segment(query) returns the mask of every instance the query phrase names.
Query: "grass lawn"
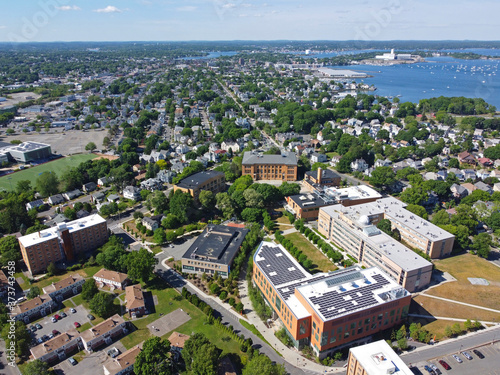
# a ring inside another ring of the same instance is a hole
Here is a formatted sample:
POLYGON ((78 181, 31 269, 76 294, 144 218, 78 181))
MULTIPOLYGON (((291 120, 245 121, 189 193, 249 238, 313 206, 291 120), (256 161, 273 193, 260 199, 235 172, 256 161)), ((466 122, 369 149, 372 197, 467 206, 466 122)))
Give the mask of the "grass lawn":
POLYGON ((415 306, 413 313, 422 314, 429 314, 435 316, 454 318, 475 320, 496 321, 500 320, 500 314, 489 311, 466 306, 454 303, 444 301, 424 296, 426 295, 420 295, 412 299, 418 304, 412 305, 412 309, 415 306))
POLYGON ((312 261, 318 271, 323 272, 333 271, 338 269, 325 255, 312 244, 300 233, 296 232, 297 233, 292 233, 285 236, 288 239, 293 242, 295 246, 312 261))
POLYGON ((160 247, 162 246, 156 245, 158 246, 154 246, 150 247, 151 250, 155 255, 162 252, 164 250, 160 247))
POLYGON ((41 289, 54 283, 64 279, 68 277, 73 274, 77 273, 83 276, 84 278, 91 277, 98 271, 103 267, 100 266, 91 266, 93 267, 88 267, 75 271, 67 271, 62 274, 46 278, 45 278, 30 285, 27 283, 23 285, 24 289, 28 289, 32 286, 37 286, 41 289))
POLYGON ((16 172, 0 178, 0 189, 8 190, 15 189, 18 181, 23 180, 30 180, 33 187, 34 186, 39 175, 40 174, 46 171, 52 171, 60 175, 65 170, 69 167, 74 167, 85 161, 96 158, 97 156, 93 154, 80 154, 58 159, 41 165, 40 165, 16 172))
POLYGON ((409 317, 410 323, 416 322, 414 323, 421 323, 422 326, 435 336, 437 341, 442 340, 445 336, 445 327, 456 323, 453 321, 440 320, 426 319, 417 318, 409 317))
MULTIPOLYGON (((463 254, 461 255, 435 261, 436 269, 449 273, 458 280, 457 281, 449 282, 435 288, 430 289, 426 294, 438 296, 493 309, 500 310, 500 268, 477 256, 470 254, 463 254), (477 285, 473 285, 468 281, 468 277, 484 278, 491 284, 487 286, 477 285)), ((458 308, 462 309, 463 305, 458 308)))
POLYGON ((262 341, 266 342, 271 348, 272 346, 263 336, 256 328, 254 325, 249 323, 242 319, 239 319, 239 321, 243 326, 249 330, 254 334, 259 337, 262 341))

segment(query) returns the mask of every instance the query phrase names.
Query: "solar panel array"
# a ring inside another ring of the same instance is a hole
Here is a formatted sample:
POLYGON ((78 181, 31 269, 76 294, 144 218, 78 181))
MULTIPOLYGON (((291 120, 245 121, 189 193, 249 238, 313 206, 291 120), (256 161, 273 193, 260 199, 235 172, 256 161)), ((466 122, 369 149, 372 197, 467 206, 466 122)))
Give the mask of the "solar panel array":
POLYGON ((320 306, 317 309, 323 316, 327 320, 337 315, 356 310, 361 309, 377 304, 378 302, 374 297, 372 291, 391 283, 381 275, 374 275, 373 278, 376 282, 371 284, 363 284, 363 286, 343 293, 336 290, 336 289, 329 291, 318 297, 314 296, 309 299, 315 305, 320 306), (361 293, 361 296, 360 296, 356 293, 361 293), (354 300, 357 304, 353 304, 354 300))
POLYGON ((343 274, 330 278, 326 281, 327 286, 330 287, 334 286, 334 285, 346 283, 351 281, 354 280, 360 279, 364 277, 362 273, 360 272, 349 272, 351 273, 347 273, 343 274))
POLYGON ((260 268, 266 275, 269 280, 276 286, 301 279, 307 276, 303 271, 296 266, 289 257, 284 254, 282 249, 278 247, 274 247, 263 245, 260 250, 259 255, 265 259, 257 262, 260 268), (277 256, 277 254, 282 254, 281 256, 277 256))

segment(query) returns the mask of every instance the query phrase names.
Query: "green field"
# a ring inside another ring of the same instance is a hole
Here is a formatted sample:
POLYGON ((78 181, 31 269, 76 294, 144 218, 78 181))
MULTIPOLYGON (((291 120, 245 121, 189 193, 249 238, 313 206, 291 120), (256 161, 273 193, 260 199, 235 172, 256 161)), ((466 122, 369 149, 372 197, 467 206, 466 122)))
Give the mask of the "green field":
POLYGON ((96 158, 97 156, 93 154, 80 154, 78 155, 74 155, 62 158, 37 166, 16 172, 6 176, 0 177, 0 189, 9 191, 16 188, 17 182, 23 180, 27 180, 31 181, 33 187, 36 182, 36 180, 40 174, 46 171, 52 171, 60 175, 67 167, 74 167, 85 161, 96 158))

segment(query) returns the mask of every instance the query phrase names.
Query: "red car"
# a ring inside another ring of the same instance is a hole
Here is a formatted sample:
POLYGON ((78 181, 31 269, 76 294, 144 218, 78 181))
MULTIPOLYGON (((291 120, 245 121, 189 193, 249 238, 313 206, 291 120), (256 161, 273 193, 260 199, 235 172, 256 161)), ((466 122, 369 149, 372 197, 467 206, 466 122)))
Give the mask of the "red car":
POLYGON ((55 319, 60 320, 61 318, 61 316, 57 314, 54 316, 55 319))
POLYGON ((443 367, 444 368, 447 370, 450 370, 451 368, 449 364, 443 360, 439 360, 439 362, 443 367))
POLYGON ((76 322, 74 322, 74 326, 77 328, 79 328, 81 326, 80 323, 76 322))
POLYGON ((52 330, 52 334, 55 336, 59 334, 59 331, 56 330, 52 330))

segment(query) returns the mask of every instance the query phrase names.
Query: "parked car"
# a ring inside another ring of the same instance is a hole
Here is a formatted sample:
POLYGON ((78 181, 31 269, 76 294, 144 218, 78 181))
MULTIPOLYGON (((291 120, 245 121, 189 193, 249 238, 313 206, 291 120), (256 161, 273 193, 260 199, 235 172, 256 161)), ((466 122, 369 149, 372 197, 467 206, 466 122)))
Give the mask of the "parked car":
POLYGON ((37 344, 39 344, 43 343, 43 339, 40 337, 36 339, 37 344))
POLYGON ((466 359, 471 360, 474 358, 466 351, 462 351, 461 353, 466 359))
POLYGON ((76 322, 74 322, 74 326, 77 328, 79 328, 81 326, 80 323, 76 322))
POLYGON ((40 330, 41 328, 42 330, 42 325, 40 323, 36 323, 35 326, 36 328, 40 330))
POLYGON ((66 313, 62 312, 61 314, 61 318, 65 318, 67 316, 66 313))
POLYGON ((459 356, 455 354, 452 355, 452 356, 458 363, 462 363, 463 362, 459 356))
POLYGON ((115 347, 114 347, 109 350, 108 350, 107 354, 112 358, 113 358, 117 357, 120 353, 119 349, 118 349, 115 347))
POLYGON ((424 368, 430 375, 435 375, 434 371, 427 365, 425 365, 424 368))
POLYGON ((440 375, 442 374, 438 367, 436 365, 432 364, 428 365, 432 368, 435 373, 435 374, 440 375))
POLYGON ((71 358, 68 358, 68 362, 72 365, 74 366, 78 363, 73 357, 69 357, 71 358))
POLYGON ((95 318, 92 314, 88 314, 87 317, 89 320, 94 320, 95 318))
POLYGON ((58 331, 54 329, 53 331, 52 329, 52 334, 55 336, 59 334, 59 331, 58 331))
POLYGON ((54 316, 55 319, 60 320, 61 318, 61 316, 57 314, 54 316))
POLYGON ((49 340, 50 339, 54 338, 54 334, 50 333, 48 336, 49 340))
POLYGON ((58 322, 56 321, 58 320, 54 317, 51 317, 51 321, 54 323, 58 322))
POLYGON ((42 338, 43 342, 50 340, 49 339, 49 337, 47 335, 43 335, 42 338))
POLYGON ((477 357, 478 355, 478 358, 482 359, 486 358, 484 356, 479 350, 475 349, 473 351, 474 355, 475 353, 477 357))
POLYGON ((36 332, 37 330, 36 326, 32 325, 28 328, 33 332, 36 332))
POLYGON ((439 360, 439 362, 443 367, 444 368, 447 370, 450 370, 451 368, 451 367, 448 363, 443 360, 439 360))
POLYGON ((76 309, 72 308, 70 308, 70 312, 72 313, 76 313, 76 309))

